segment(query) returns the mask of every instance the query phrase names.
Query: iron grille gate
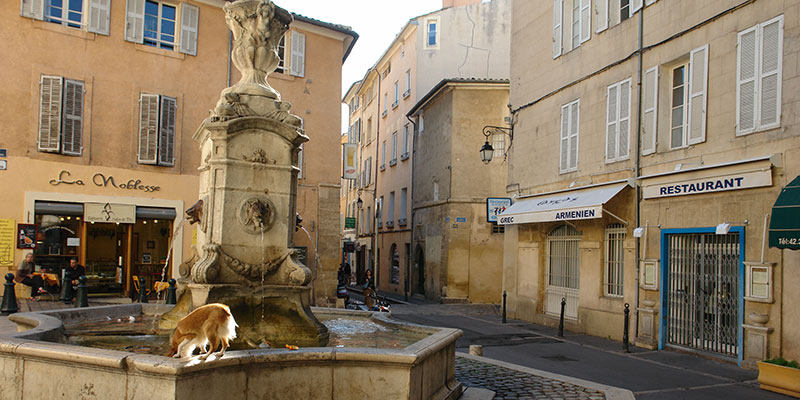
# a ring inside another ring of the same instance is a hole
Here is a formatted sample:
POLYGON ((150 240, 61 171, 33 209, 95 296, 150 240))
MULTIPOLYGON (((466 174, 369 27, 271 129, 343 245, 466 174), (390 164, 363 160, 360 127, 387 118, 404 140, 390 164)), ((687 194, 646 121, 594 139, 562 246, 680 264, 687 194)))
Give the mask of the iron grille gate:
POLYGON ((739 256, 740 252, 739 233, 721 235, 700 233, 702 234, 667 234, 668 240, 667 344, 716 353, 726 356, 736 357, 738 353, 738 304, 739 256))

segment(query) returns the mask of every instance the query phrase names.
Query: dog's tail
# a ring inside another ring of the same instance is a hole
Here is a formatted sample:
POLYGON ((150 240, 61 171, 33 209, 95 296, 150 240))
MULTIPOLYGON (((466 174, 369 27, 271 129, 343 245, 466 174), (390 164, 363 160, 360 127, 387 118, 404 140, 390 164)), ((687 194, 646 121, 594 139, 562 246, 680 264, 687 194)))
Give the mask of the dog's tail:
POLYGON ((228 317, 225 322, 223 326, 221 327, 220 336, 226 337, 230 340, 236 338, 236 329, 238 326, 233 316, 229 313, 228 317))

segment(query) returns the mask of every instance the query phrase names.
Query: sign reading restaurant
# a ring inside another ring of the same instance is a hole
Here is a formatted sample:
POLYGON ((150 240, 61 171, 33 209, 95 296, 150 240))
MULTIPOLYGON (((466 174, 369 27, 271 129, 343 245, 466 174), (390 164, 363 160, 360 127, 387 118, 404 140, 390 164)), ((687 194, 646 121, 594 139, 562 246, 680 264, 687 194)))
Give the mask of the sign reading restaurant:
POLYGON ((767 169, 762 171, 755 171, 723 176, 686 180, 648 185, 643 186, 642 192, 645 199, 699 194, 701 194, 768 186, 772 186, 772 177, 771 170, 767 169))

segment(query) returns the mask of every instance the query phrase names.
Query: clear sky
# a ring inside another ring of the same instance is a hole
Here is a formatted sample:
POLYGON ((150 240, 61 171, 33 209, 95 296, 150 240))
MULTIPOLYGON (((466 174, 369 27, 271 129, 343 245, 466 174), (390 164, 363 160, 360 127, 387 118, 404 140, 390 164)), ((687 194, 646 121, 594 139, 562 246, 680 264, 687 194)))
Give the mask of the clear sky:
MULTIPOLYGON (((343 67, 342 96, 353 82, 362 78, 367 69, 373 65, 410 18, 437 10, 441 8, 441 0, 281 0, 273 0, 275 4, 289 11, 326 22, 349 26, 360 36, 343 67)), ((348 123, 345 110, 343 110, 342 132, 346 131, 348 123)))

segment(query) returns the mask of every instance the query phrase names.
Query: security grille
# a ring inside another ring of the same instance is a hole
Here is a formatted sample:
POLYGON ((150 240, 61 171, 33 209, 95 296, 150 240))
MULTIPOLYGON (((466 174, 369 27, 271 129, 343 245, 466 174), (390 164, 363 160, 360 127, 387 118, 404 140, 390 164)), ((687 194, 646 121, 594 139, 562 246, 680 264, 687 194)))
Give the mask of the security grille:
POLYGON ((624 256, 624 241, 626 233, 626 229, 624 225, 618 224, 613 224, 608 226, 606 230, 605 253, 605 295, 610 296, 623 296, 624 256))
POLYGON ((579 257, 579 244, 581 237, 581 233, 569 225, 564 225, 553 230, 548 236, 549 264, 547 272, 547 286, 545 290, 545 312, 550 315, 559 316, 561 311, 561 302, 562 298, 566 299, 565 314, 565 319, 577 320, 577 315, 579 295, 579 272, 580 268, 579 257))
POLYGON ((669 345, 684 347, 731 357, 736 357, 738 353, 738 302, 739 259, 740 249, 738 233, 719 235, 713 234, 671 234, 667 236, 668 246, 667 336, 666 340, 669 345))

